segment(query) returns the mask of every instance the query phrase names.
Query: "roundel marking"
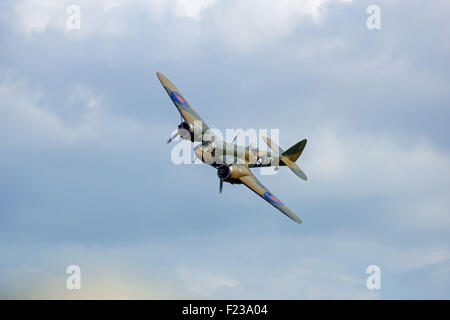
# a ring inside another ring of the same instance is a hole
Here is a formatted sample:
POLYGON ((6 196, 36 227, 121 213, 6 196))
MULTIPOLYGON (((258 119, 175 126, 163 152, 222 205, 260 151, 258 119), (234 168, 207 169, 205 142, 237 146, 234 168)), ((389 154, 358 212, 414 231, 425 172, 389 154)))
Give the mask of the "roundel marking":
POLYGON ((172 91, 170 95, 172 100, 176 103, 177 103, 187 108, 188 106, 188 104, 186 102, 181 96, 178 92, 174 91, 172 91))
POLYGON ((269 202, 280 205, 282 204, 280 200, 279 200, 273 195, 269 192, 264 192, 264 196, 269 202))

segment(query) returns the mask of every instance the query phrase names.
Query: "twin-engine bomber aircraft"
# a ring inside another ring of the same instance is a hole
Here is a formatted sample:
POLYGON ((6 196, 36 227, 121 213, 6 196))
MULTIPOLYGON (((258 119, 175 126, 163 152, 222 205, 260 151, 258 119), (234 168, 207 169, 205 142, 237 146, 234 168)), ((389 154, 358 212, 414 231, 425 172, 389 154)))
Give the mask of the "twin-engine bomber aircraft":
POLYGON ((199 141, 203 142, 194 148, 195 156, 205 162, 218 169, 217 173, 220 180, 220 194, 222 191, 223 181, 233 184, 243 184, 258 195, 287 216, 298 223, 302 223, 302 220, 298 217, 274 195, 258 181, 249 168, 259 167, 280 166, 286 166, 302 179, 307 180, 305 173, 294 163, 301 155, 308 140, 304 139, 285 151, 268 138, 263 136, 264 140, 274 152, 263 151, 251 146, 247 147, 225 142, 213 137, 206 142, 203 136, 209 130, 208 126, 175 86, 162 74, 158 72, 156 74, 162 84, 184 120, 179 124, 177 132, 166 143, 170 143, 175 137, 179 136, 183 139, 194 141, 199 141), (229 157, 232 158, 230 162, 229 157))

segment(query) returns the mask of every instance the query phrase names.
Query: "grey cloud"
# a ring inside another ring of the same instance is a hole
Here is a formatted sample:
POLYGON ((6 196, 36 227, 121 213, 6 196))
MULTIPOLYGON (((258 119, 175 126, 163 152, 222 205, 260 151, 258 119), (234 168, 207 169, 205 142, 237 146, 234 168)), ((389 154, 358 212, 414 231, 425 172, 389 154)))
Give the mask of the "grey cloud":
MULTIPOLYGON (((447 19, 449 8, 447 1, 436 1, 425 6, 419 0, 402 3, 381 0, 382 30, 373 33, 365 28, 367 1, 350 2, 330 1, 320 7, 320 20, 290 14, 284 26, 279 15, 270 21, 244 20, 244 4, 237 2, 215 2, 195 18, 171 14, 172 9, 133 4, 101 11, 102 3, 92 4, 80 33, 64 31, 59 24, 64 18, 51 19, 45 30, 28 34, 17 29, 12 19, 13 2, 2 3, 0 69, 0 146, 3 155, 0 159, 0 237, 2 241, 1 276, 2 296, 26 297, 27 283, 19 283, 20 274, 56 282, 58 268, 69 260, 59 247, 81 246, 80 260, 100 261, 109 250, 122 252, 108 260, 113 266, 129 258, 129 267, 111 272, 123 276, 148 266, 170 288, 164 297, 188 297, 194 294, 175 270, 187 270, 198 280, 205 274, 236 286, 200 287, 203 297, 276 298, 443 298, 448 297, 449 234, 448 171, 448 115, 449 97, 447 19), (164 143, 180 118, 153 73, 162 71, 177 85, 210 125, 219 128, 234 127, 279 128, 283 148, 308 137, 308 146, 299 163, 311 179, 305 184, 283 168, 276 176, 261 176, 261 180, 306 221, 300 229, 241 186, 226 185, 220 197, 215 170, 205 166, 174 166, 170 161, 170 148, 164 143), (383 290, 375 295, 364 288, 366 266, 376 263, 383 269, 383 290), (267 34, 271 22, 278 28, 267 34), (46 263, 39 256, 47 249, 46 263), (88 248, 99 246, 93 255, 88 248)), ((158 297, 135 285, 136 296, 158 297)), ((61 291, 52 291, 50 297, 58 296, 61 291)), ((134 286, 139 280, 126 278, 134 286)))

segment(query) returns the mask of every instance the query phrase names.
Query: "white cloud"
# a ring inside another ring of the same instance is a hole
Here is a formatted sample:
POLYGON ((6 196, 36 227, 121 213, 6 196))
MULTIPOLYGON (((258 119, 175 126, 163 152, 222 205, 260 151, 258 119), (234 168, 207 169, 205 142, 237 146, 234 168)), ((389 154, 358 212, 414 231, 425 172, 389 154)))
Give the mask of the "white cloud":
POLYGON ((341 131, 335 131, 329 129, 322 131, 310 140, 308 151, 302 160, 302 165, 310 178, 310 182, 305 191, 313 197, 321 198, 325 195, 357 201, 361 199, 373 199, 375 195, 379 201, 377 208, 384 211, 379 213, 379 218, 388 221, 417 230, 425 230, 429 229, 443 231, 450 228, 450 203, 447 196, 450 191, 450 157, 446 152, 435 148, 426 140, 404 141, 395 136, 388 134, 369 134, 350 135, 341 131))
MULTIPOLYGON (((214 251, 221 246, 232 250, 223 250, 248 259, 230 262, 227 269, 183 267, 175 268, 177 264, 167 263, 168 278, 177 281, 176 291, 188 296, 216 297, 225 294, 241 297, 294 298, 378 298, 377 294, 365 290, 365 266, 359 259, 371 260, 397 275, 412 271, 433 268, 435 280, 448 279, 449 254, 447 236, 450 225, 450 173, 449 154, 426 139, 403 139, 397 134, 354 131, 350 120, 344 130, 327 128, 310 137, 307 150, 299 161, 311 180, 303 184, 286 169, 287 179, 292 178, 298 188, 288 187, 285 179, 277 187, 275 178, 261 181, 275 191, 289 188, 292 199, 285 202, 294 209, 296 200, 299 212, 310 215, 301 228, 305 231, 289 237, 291 225, 275 224, 266 229, 273 233, 270 238, 262 230, 269 219, 252 220, 253 231, 243 230, 241 239, 230 238, 230 230, 218 224, 215 231, 224 231, 226 238, 213 243, 214 251), (365 225, 368 220, 338 221, 340 215, 361 199, 386 209, 376 216, 381 230, 365 225), (310 232, 320 234, 309 240, 303 236, 310 232), (287 242, 291 244, 284 254, 277 256, 287 242), (321 227, 332 218, 336 223, 326 225, 326 234, 321 227), (335 199, 339 200, 338 208, 330 210, 335 199), (279 258, 270 268, 264 264, 279 258), (293 264, 292 256, 302 258, 293 264), (405 244, 397 240, 406 237, 405 244), (246 245, 246 250, 238 250, 246 245)), ((1 144, 27 149, 31 146, 45 150, 48 143, 71 148, 72 144, 85 143, 97 140, 102 147, 112 142, 120 151, 137 141, 159 144, 156 133, 167 132, 154 121, 146 128, 137 118, 133 120, 113 115, 106 102, 112 97, 83 84, 68 85, 67 96, 62 98, 20 81, 1 83, 0 88, 1 144)), ((151 69, 157 64, 169 68, 174 66, 172 61, 197 62, 179 51, 194 46, 190 39, 208 39, 216 35, 221 45, 223 36, 232 49, 245 50, 275 43, 306 23, 321 23, 328 1, 286 1, 212 2, 151 1, 147 5, 150 20, 138 25, 160 24, 164 33, 152 43, 154 50, 151 55, 162 55, 167 64, 158 59, 136 62, 140 67, 151 69), (170 48, 177 60, 164 54, 166 32, 173 35, 176 29, 180 38, 170 48)), ((363 55, 355 62, 330 61, 329 72, 323 74, 324 83, 333 75, 353 89, 367 90, 367 85, 355 86, 359 79, 357 75, 373 74, 376 69, 392 82, 387 85, 380 80, 380 97, 387 90, 398 92, 397 88, 403 89, 395 97, 414 91, 426 97, 446 96, 446 78, 428 82, 425 74, 411 71, 415 66, 405 63, 391 63, 391 53, 371 61, 363 55), (411 75, 405 82, 395 74, 411 75)), ((24 0, 16 8, 19 19, 13 21, 20 31, 28 35, 65 30, 66 9, 54 1, 40 1, 24 0)), ((101 1, 79 2, 94 8, 82 24, 89 35, 119 34, 128 30, 129 10, 136 1, 101 1)), ((86 297, 101 297, 123 286, 123 295, 109 295, 116 297, 162 297, 152 292, 154 286, 144 281, 141 288, 139 278, 126 277, 134 270, 112 270, 112 274, 105 272, 92 285, 99 290, 86 297), (109 277, 120 274, 118 280, 109 277)), ((349 39, 327 35, 280 47, 280 52, 296 47, 288 64, 276 65, 278 75, 286 74, 283 68, 292 67, 293 72, 302 72, 301 67, 290 64, 297 56, 311 57, 341 49, 349 39)), ((39 267, 23 267, 15 274, 10 270, 3 274, 15 281, 26 274, 32 279, 44 278, 58 286, 61 275, 39 267)), ((200 252, 190 262, 188 256, 182 265, 193 266, 200 261, 214 261, 198 247, 205 242, 201 237, 190 246, 200 252)), ((166 244, 165 234, 161 241, 172 250, 162 250, 153 256, 170 259, 178 244, 166 244)), ((84 49, 96 56, 113 51, 107 46, 94 46, 94 52, 87 45, 84 49)), ((129 265, 138 265, 143 252, 149 252, 146 247, 138 247, 138 259, 129 265)), ((282 218, 255 198, 270 217, 282 218)), ((404 108, 405 112, 415 112, 417 106, 405 104, 394 108, 404 108)), ((240 61, 227 64, 242 68, 242 56, 230 56, 240 61)), ((17 262, 27 256, 20 250, 14 250, 17 262)), ((100 237, 117 240, 115 234, 105 231, 100 237)), ((137 67, 120 55, 126 69, 137 67)), ((139 152, 127 154, 129 159, 142 157, 142 147, 139 152)), ((311 59, 312 69, 320 69, 320 60, 311 59)), ((263 117, 268 106, 262 103, 258 117, 263 117)), ((23 297, 28 287, 25 283, 17 296, 23 297)), ((17 60, 17 68, 24 70, 27 63, 17 60)), ((414 134, 416 128, 407 127, 403 134, 414 134)), ((244 225, 248 220, 242 216, 235 225, 244 225)), ((266 54, 256 57, 262 61, 274 57, 266 54)), ((45 197, 36 207, 48 207, 45 197)), ((201 225, 202 231, 210 238, 210 230, 201 225)), ((425 107, 433 112, 439 107, 430 104, 425 107)), ((59 293, 50 287, 51 297, 58 297, 59 293)), ((160 165, 153 149, 151 159, 160 165)), ((241 190, 246 202, 252 196, 241 190)), ((105 201, 95 202, 106 211, 105 201)), ((21 156, 9 152, 11 161, 21 156)), ((266 78, 271 78, 273 70, 268 70, 266 78)), ((55 74, 56 81, 63 80, 59 74, 55 74)), ((203 76, 208 76, 208 71, 200 70, 203 76)), ((88 62, 96 61, 83 54, 88 62)), ((29 184, 18 180, 20 187, 29 184)), ((33 288, 41 289, 39 281, 33 288)), ((15 58, 27 60, 27 55, 15 58)), ((148 97, 148 91, 138 98, 148 97)), ((150 196, 159 197, 155 190, 150 196)), ((215 263, 225 262, 216 257, 215 263)), ((30 77, 37 75, 30 70, 30 77)), ((175 252, 176 260, 181 252, 175 252)), ((129 106, 124 103, 121 110, 129 106)), ((148 237, 151 231, 141 237, 148 237)))
POLYGON ((187 17, 197 20, 200 18, 202 11, 214 5, 217 0, 175 0, 174 11, 174 16, 187 17))
POLYGON ((70 91, 65 109, 71 116, 71 120, 75 119, 80 118, 84 121, 94 120, 102 117, 102 97, 94 93, 89 87, 79 84, 74 86, 70 91))
MULTIPOLYGON (((144 3, 134 0, 116 0, 112 1, 98 0, 82 0, 77 2, 81 9, 81 29, 78 33, 87 36, 95 34, 121 34, 126 32, 134 17, 131 12, 140 12, 144 7, 150 21, 143 21, 143 25, 150 22, 159 24, 166 29, 172 22, 167 21, 167 17, 188 18, 196 22, 201 22, 205 10, 211 8, 208 23, 206 38, 220 36, 234 49, 245 50, 283 36, 294 30, 296 26, 308 18, 315 23, 319 23, 322 17, 322 9, 331 0, 281 0, 277 1, 265 0, 230 1, 219 3, 214 0, 173 0, 169 1, 153 0, 144 3)), ((50 29, 64 32, 68 32, 66 25, 67 14, 65 9, 73 3, 69 0, 23 0, 14 7, 12 22, 19 31, 29 35, 44 32, 50 29)), ((183 25, 181 30, 187 36, 191 36, 196 27, 183 25)), ((348 0, 337 0, 341 2, 348 2, 348 0)), ((177 35, 181 31, 177 27, 177 35)), ((201 36, 194 32, 198 38, 201 36)))
POLYGON ((388 258, 397 272, 411 271, 441 264, 441 263, 450 262, 450 253, 447 249, 443 248, 414 248, 412 249, 403 250, 389 249, 385 250, 388 258))
POLYGON ((66 124, 63 118, 60 114, 63 108, 63 104, 56 108, 46 105, 42 102, 43 93, 23 81, 0 84, 0 101, 2 101, 0 109, 5 137, 8 133, 17 133, 17 136, 10 136, 10 141, 17 139, 27 139, 32 135, 35 139, 39 137, 41 143, 48 143, 51 141, 55 143, 72 143, 76 141, 84 141, 93 139, 96 134, 96 127, 101 116, 98 112, 100 108, 100 100, 85 88, 76 90, 73 96, 69 98, 69 102, 77 102, 76 111, 79 115, 80 121, 75 126, 66 124))
POLYGON ((39 33, 45 31, 49 25, 55 23, 55 20, 62 22, 66 14, 66 7, 64 1, 54 0, 24 0, 15 5, 14 12, 14 20, 19 31, 27 34, 34 33, 39 33))
POLYGON ((10 299, 175 299, 180 298, 186 293, 180 293, 176 286, 167 279, 162 279, 154 272, 148 272, 153 268, 148 264, 144 270, 123 263, 124 257, 131 258, 125 247, 105 248, 65 245, 53 246, 51 250, 39 250, 39 259, 31 261, 23 258, 20 263, 12 267, 2 268, 0 297, 10 299), (68 290, 66 286, 67 276, 66 269, 69 264, 76 264, 80 266, 81 272, 81 290, 68 290))
POLYGON ((95 34, 110 35, 116 35, 125 32, 126 28, 127 20, 125 16, 121 14, 123 9, 132 4, 131 0, 113 0, 115 1, 99 0, 90 1, 88 0, 80 0, 75 3, 70 0, 23 0, 15 5, 12 11, 12 23, 18 31, 28 35, 38 34, 50 30, 68 33, 70 32, 87 36, 95 34), (70 31, 67 27, 67 20, 69 16, 67 12, 67 8, 74 4, 80 7, 81 29, 76 31, 70 31))
MULTIPOLYGON (((326 246, 323 238, 317 237, 305 237, 294 239, 283 235, 281 241, 274 243, 266 243, 264 239, 259 239, 262 243, 267 244, 266 250, 273 250, 282 243, 302 242, 289 246, 289 256, 282 265, 267 263, 263 269, 254 265, 242 266, 242 273, 252 274, 245 279, 241 279, 242 283, 239 289, 243 289, 236 298, 263 299, 273 299, 275 294, 275 299, 380 299, 379 292, 370 291, 366 287, 366 276, 365 271, 366 265, 362 265, 358 259, 351 259, 351 254, 347 251, 350 247, 346 243, 341 249, 342 255, 336 260, 335 252, 336 248, 332 246, 326 246), (321 252, 309 252, 310 247, 321 247, 321 252)), ((338 241, 335 245, 343 245, 343 239, 333 239, 338 241)), ((357 253, 364 255, 361 251, 357 253)))
POLYGON ((234 287, 239 284, 233 279, 222 274, 192 270, 183 266, 181 266, 176 269, 176 272, 181 279, 186 285, 189 290, 193 293, 203 296, 210 296, 218 290, 225 287, 234 287))
POLYGON ((449 189, 450 167, 450 159, 446 153, 434 148, 425 139, 405 142, 389 134, 376 133, 369 135, 365 134, 353 135, 346 133, 327 129, 320 132, 314 139, 314 144, 310 144, 307 168, 315 174, 310 175, 317 180, 324 180, 328 182, 344 184, 348 182, 361 187, 355 193, 377 190, 385 194, 407 194, 425 192, 430 188, 442 188, 449 189))
POLYGON ((108 107, 104 105, 102 94, 83 84, 75 84, 68 88, 67 95, 56 104, 48 104, 49 93, 42 90, 25 80, 11 80, 0 82, 0 118, 1 122, 0 135, 8 138, 1 141, 4 146, 8 145, 13 148, 29 148, 33 141, 38 141, 41 146, 49 146, 90 145, 100 143, 104 146, 119 145, 131 146, 130 141, 136 141, 137 137, 151 136, 160 130, 158 124, 148 126, 136 120, 122 115, 118 116, 111 112, 108 107))
POLYGON ((329 0, 309 0, 305 1, 287 0, 272 1, 270 0, 252 0, 248 1, 236 1, 231 5, 224 8, 216 14, 217 23, 224 38, 233 48, 240 50, 246 50, 278 40, 290 33, 300 24, 307 19, 315 23, 319 23, 322 17, 321 11, 329 0))
MULTIPOLYGON (((85 35, 100 34, 119 34, 125 32, 127 25, 132 21, 133 17, 125 15, 128 8, 137 12, 144 6, 149 19, 154 19, 160 22, 164 21, 156 17, 163 16, 166 12, 176 17, 190 18, 195 21, 199 19, 203 10, 214 5, 215 0, 173 0, 169 1, 153 0, 144 2, 135 0, 81 0, 74 3, 81 8, 81 30, 77 32, 85 35)), ((19 31, 29 35, 44 32, 50 29, 64 32, 68 32, 66 26, 66 22, 68 15, 66 11, 67 7, 74 4, 72 0, 22 0, 13 8, 13 22, 19 31)))

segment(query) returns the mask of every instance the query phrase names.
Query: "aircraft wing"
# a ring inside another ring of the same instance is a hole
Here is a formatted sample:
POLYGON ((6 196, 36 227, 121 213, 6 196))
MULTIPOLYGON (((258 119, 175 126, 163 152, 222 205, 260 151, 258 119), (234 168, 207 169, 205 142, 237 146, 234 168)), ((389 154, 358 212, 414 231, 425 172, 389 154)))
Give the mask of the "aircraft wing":
POLYGON ((240 181, 247 186, 247 187, 280 211, 294 221, 301 224, 302 220, 297 216, 275 196, 264 186, 257 180, 255 176, 251 172, 251 174, 240 178, 240 181))
POLYGON ((156 74, 158 78, 168 94, 175 106, 178 110, 185 121, 192 124, 196 121, 202 121, 202 133, 209 129, 208 125, 203 121, 199 115, 195 110, 184 97, 180 91, 175 87, 175 85, 162 74, 158 72, 156 74))
MULTIPOLYGON (((285 153, 277 144, 267 137, 263 136, 262 138, 271 149, 280 155, 281 164, 282 163, 284 163, 287 167, 291 169, 291 171, 299 177, 304 180, 308 180, 308 179, 306 175, 303 171, 295 162, 290 160, 289 157, 285 156, 285 153)), ((306 143, 306 139, 295 145, 296 146, 303 142, 304 142, 303 147, 301 151, 303 151, 304 146, 306 143)))

